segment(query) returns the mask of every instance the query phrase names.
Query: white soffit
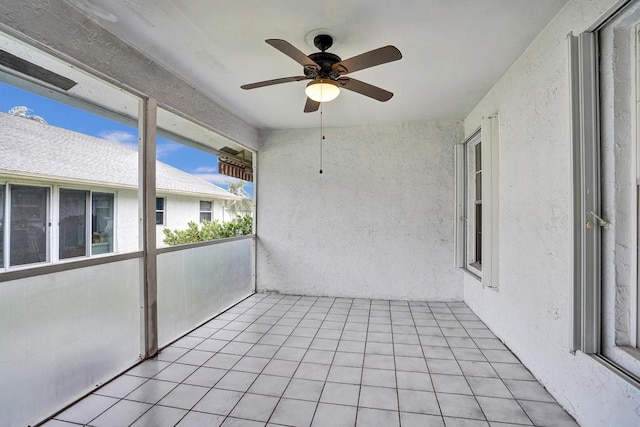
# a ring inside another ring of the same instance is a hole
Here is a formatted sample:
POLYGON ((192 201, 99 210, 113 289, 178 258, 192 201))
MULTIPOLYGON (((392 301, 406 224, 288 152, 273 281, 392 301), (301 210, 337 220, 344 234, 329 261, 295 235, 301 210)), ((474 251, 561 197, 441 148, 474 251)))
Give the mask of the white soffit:
POLYGON ((334 45, 329 51, 345 59, 388 44, 395 45, 403 54, 402 60, 353 73, 352 77, 391 91, 396 95, 385 104, 345 90, 336 100, 324 105, 325 120, 332 127, 376 122, 463 119, 565 4, 567 0, 408 0, 397 2, 385 0, 326 0, 322 1, 292 0, 269 1, 257 0, 194 1, 185 0, 66 0, 108 30, 175 72, 223 106, 249 123, 260 128, 296 128, 318 126, 318 113, 303 114, 305 81, 284 84, 246 91, 239 88, 242 84, 303 74, 301 66, 263 41, 269 38, 282 38, 307 54, 317 51, 309 34, 321 27, 334 37, 334 45))

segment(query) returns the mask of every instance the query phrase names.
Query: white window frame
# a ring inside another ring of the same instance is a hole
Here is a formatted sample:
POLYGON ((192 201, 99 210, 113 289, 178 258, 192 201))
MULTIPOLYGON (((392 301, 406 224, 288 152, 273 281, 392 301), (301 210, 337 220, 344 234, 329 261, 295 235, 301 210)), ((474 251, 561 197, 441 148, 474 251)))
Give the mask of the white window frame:
POLYGON ((2 263, 0 268, 0 272, 6 271, 8 266, 5 258, 6 254, 6 248, 8 247, 7 232, 5 224, 8 212, 7 202, 8 184, 4 181, 0 181, 0 186, 4 188, 1 201, 3 202, 2 207, 2 216, 0 219, 0 226, 3 230, 2 239, 0 240, 0 244, 3 250, 1 255, 2 259, 2 263))
POLYGON ((112 255, 117 253, 117 234, 118 226, 117 222, 118 202, 118 193, 114 191, 104 190, 97 190, 89 190, 89 196, 87 226, 88 226, 87 233, 89 237, 89 245, 90 257, 96 257, 112 255), (96 193, 101 194, 109 194, 113 196, 113 204, 112 211, 113 209, 112 228, 112 240, 111 251, 102 253, 94 253, 94 248, 91 236, 93 229, 93 220, 92 216, 93 206, 93 197, 96 193))
POLYGON ((204 213, 208 213, 210 217, 208 221, 212 221, 214 218, 213 219, 214 201, 212 200, 200 200, 199 203, 199 222, 203 222, 202 215, 204 213), (202 210, 202 204, 203 202, 208 203, 210 203, 210 207, 209 210, 202 210))
POLYGON ((89 190, 85 188, 70 186, 60 186, 37 182, 15 181, 0 181, 5 188, 4 225, 5 232, 2 244, 4 249, 3 256, 3 267, 0 268, 0 272, 28 269, 44 265, 73 262, 82 259, 117 254, 117 192, 106 190, 89 190), (11 196, 11 187, 17 185, 44 188, 48 189, 47 200, 47 222, 46 261, 20 265, 9 265, 11 250, 10 246, 11 196), (86 250, 85 255, 65 258, 60 258, 60 196, 61 190, 74 190, 86 192, 87 196, 86 217, 86 250), (113 194, 113 225, 112 250, 101 254, 94 254, 91 240, 93 195, 95 193, 113 194))
POLYGON ((455 234, 456 252, 456 266, 480 281, 483 286, 497 290, 499 282, 499 254, 498 250, 499 234, 499 123, 498 115, 482 118, 481 127, 461 143, 456 146, 455 156, 456 178, 456 222, 455 234), (476 184, 469 175, 468 166, 468 157, 471 151, 469 147, 481 144, 481 167, 482 175, 481 198, 481 240, 481 266, 476 266, 469 255, 469 239, 476 237, 469 236, 467 224, 471 207, 468 198, 468 191, 471 185, 476 184))
POLYGON ((156 215, 156 219, 155 224, 158 226, 165 226, 166 224, 166 218, 167 202, 167 198, 165 197, 156 197, 156 210, 155 208, 156 215), (157 208, 157 200, 160 200, 159 199, 163 200, 163 209, 159 210, 157 208), (157 215, 160 211, 162 214, 162 222, 160 223, 157 222, 157 215))

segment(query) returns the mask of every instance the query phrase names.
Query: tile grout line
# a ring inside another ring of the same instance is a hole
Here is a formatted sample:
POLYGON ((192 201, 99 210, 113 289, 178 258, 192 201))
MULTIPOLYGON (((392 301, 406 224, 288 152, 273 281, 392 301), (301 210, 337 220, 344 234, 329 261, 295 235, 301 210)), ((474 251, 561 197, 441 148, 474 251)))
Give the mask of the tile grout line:
MULTIPOLYGON (((176 424, 176 425, 182 421, 197 405, 215 386, 215 383, 212 387, 208 387, 209 389, 203 396, 194 403, 190 409, 187 409, 186 413, 180 418, 176 424)), ((252 306, 246 309, 240 314, 237 317, 236 315, 236 319, 246 312, 252 308, 259 302, 265 299, 266 297, 266 296, 262 298, 257 302, 252 304, 252 306)), ((177 388, 177 386, 173 389, 157 402, 148 410, 150 410, 157 405, 158 405, 159 402, 170 393, 177 388)), ((217 354, 219 353, 219 349, 217 352, 213 353, 211 357, 210 357, 204 362, 199 366, 202 367, 203 367, 205 363, 217 354)), ((219 330, 215 332, 210 335, 209 337, 213 336, 213 335, 219 331, 224 329, 224 325, 223 327, 218 329, 219 330)), ((231 371, 231 369, 241 360, 237 360, 239 361, 237 362, 228 369, 227 372, 231 371)), ((228 321, 226 325, 225 326, 234 321, 235 319, 228 321)), ((195 349, 195 347, 194 347, 188 351, 185 355, 191 351, 195 349)), ((178 384, 179 385, 184 384, 184 379, 178 384)), ((171 364, 176 363, 179 358, 175 361, 171 362, 171 364)), ((216 380, 216 384, 221 380, 224 376, 217 381, 216 380)), ((214 320, 218 317, 214 317, 214 318, 210 320, 214 320)), ((204 326, 205 325, 201 325, 198 329, 204 326)), ((135 423, 135 421, 131 424, 131 425, 135 423)), ((224 347, 220 349, 221 351, 224 347)), ((243 302, 248 300, 246 299, 243 302)), ((179 409, 183 409, 185 408, 181 408, 179 409)), ((231 342, 232 340, 228 341, 231 342)), ((188 336, 188 335, 189 334, 185 335, 188 336)), ((138 420, 140 418, 139 416, 138 420)), ((241 330, 240 333, 242 332, 241 330)), ((209 338, 204 338, 207 339, 209 338)), ((226 421, 226 416, 225 419, 226 421)))
MULTIPOLYGON (((531 423, 531 425, 535 426, 535 424, 529 415, 524 409, 514 395, 510 388, 504 383, 504 379, 496 372, 496 374, 497 374, 501 384, 507 389, 509 393, 513 398, 508 400, 514 400, 518 406, 520 408, 527 418, 531 423)), ((476 393, 473 389, 468 382, 467 377, 468 376, 464 375, 466 380, 468 384, 471 389, 474 396, 478 402, 478 404, 488 422, 489 422, 488 418, 486 415, 484 410, 480 404, 477 398, 476 393)), ((475 338, 470 335, 466 327, 461 323, 460 322, 461 325, 469 336, 476 346, 478 346, 478 344, 475 339, 475 338)), ((483 350, 478 347, 485 358, 494 371, 495 371, 492 364, 486 357, 482 351, 483 350)), ((457 320, 458 318, 457 313, 453 313, 457 320)), ((512 352, 505 346, 509 352, 513 355, 513 352, 512 352)), ((469 310, 473 312, 469 307, 465 305, 469 310)), ((475 313, 472 314, 477 317, 475 313)), ((490 396, 486 396, 484 397, 488 397, 490 396)))
MULTIPOLYGON (((440 418, 444 424, 444 416, 442 412, 440 404, 435 388, 434 384, 432 379, 430 370, 428 366, 427 359, 422 342, 418 333, 417 325, 416 325, 414 315, 410 305, 411 318, 417 333, 419 345, 425 362, 425 366, 427 367, 427 374, 429 378, 435 399, 438 406, 438 409, 440 413, 440 418)), ((431 309, 426 301, 425 302, 429 314, 433 315, 431 309)))
MULTIPOLYGON (((341 331, 333 358, 329 368, 329 371, 327 375, 327 379, 325 380, 323 385, 311 419, 310 424, 311 426, 316 415, 318 408, 320 404, 320 400, 329 376, 331 369, 334 365, 333 364, 337 352, 347 323, 349 314, 348 314, 353 306, 353 299, 351 299, 350 307, 349 308, 349 312, 347 313, 345 321, 341 331)), ((335 305, 335 299, 334 302, 335 305)))
MULTIPOLYGON (((255 307, 256 304, 263 301, 268 296, 265 296, 258 301, 252 304, 252 306, 247 308, 241 313, 233 319, 228 321, 227 324, 220 328, 215 332, 210 335, 209 338, 205 338, 205 340, 208 339, 216 333, 224 329, 227 325, 231 323, 248 311, 254 307, 255 307)), ((187 409, 187 411, 183 416, 178 422, 181 422, 189 413, 189 412, 193 411, 193 409, 203 398, 215 387, 215 383, 214 385, 210 387, 205 387, 210 389, 199 399, 194 404, 190 409, 187 409)), ((205 363, 213 357, 218 354, 220 354, 220 350, 224 349, 225 346, 221 348, 217 351, 215 352, 211 352, 213 353, 211 357, 209 357, 202 365, 201 363, 200 368, 204 366, 204 363, 205 363)), ((231 367, 227 369, 227 373, 233 369, 233 367, 242 359, 240 359, 235 363, 231 366, 231 367)), ((163 397, 163 398, 167 396, 170 393, 178 387, 176 386, 169 392, 164 396, 163 397)), ((161 398, 159 401, 154 404, 153 404, 152 408, 155 407, 156 405, 160 406, 164 406, 162 405, 158 405, 158 402, 163 399, 161 398)), ((249 327, 248 325, 246 328, 240 331, 239 330, 239 334, 243 332, 245 329, 249 327)), ((195 346, 191 348, 187 353, 195 349, 195 346)), ((178 384, 179 385, 184 384, 184 379, 178 384)), ((216 384, 221 380, 224 376, 217 381, 216 380, 216 384)), ((174 363, 177 363, 177 358, 176 361, 171 362, 171 364, 170 365, 174 363)), ((212 319, 209 321, 217 319, 217 317, 212 319)), ((229 340, 229 344, 230 343, 234 340, 232 339, 233 340, 229 340)), ((203 327, 206 325, 206 324, 202 325, 200 326, 203 327)), ((184 408, 177 408, 179 409, 183 409, 184 411, 184 408)), ((249 299, 245 299, 246 302, 249 299)), ((162 372, 164 369, 159 372, 158 373, 162 372)), ((225 416, 225 420, 226 418, 228 416, 225 416)), ((224 353, 222 354, 226 354, 228 353, 224 353)), ((167 365, 167 367, 165 369, 169 367, 167 365)), ((189 385, 191 384, 187 384, 185 385, 189 385)), ((193 412, 197 412, 199 411, 195 411, 193 412)), ((254 322, 250 323, 253 324, 254 322)), ((188 333, 187 335, 184 336, 188 336, 188 333)), ((149 409, 150 411, 151 409, 151 408, 149 409)))
MULTIPOLYGON (((329 307, 320 324, 311 342, 300 360, 298 364, 298 368, 293 373, 289 379, 287 386, 287 388, 293 379, 295 374, 303 362, 304 358, 308 353, 322 326, 322 324, 325 320, 331 308, 335 302, 335 298, 333 298, 333 301, 329 307)), ((286 386, 284 392, 278 399, 278 401, 275 406, 266 422, 268 424, 273 416, 278 405, 282 399, 285 391, 286 391, 286 386)), ((311 309, 319 299, 321 297, 316 297, 315 301, 305 313, 305 315, 309 313, 311 309)), ((297 324, 299 326, 304 318, 303 316, 297 324)), ((322 390, 321 394, 318 400, 322 396, 322 390)), ((326 376, 325 378, 325 385, 326 383, 326 376)), ((311 363, 310 361, 305 363, 311 363)), ((319 403, 319 400, 316 407, 319 403)), ((291 336, 289 333, 289 337, 291 336)), ((335 351, 334 356, 335 358, 335 351)), ((327 375, 328 378, 328 372, 327 375)), ((324 384, 323 387, 324 390, 324 384)), ((314 413, 315 416, 315 410, 314 413)))
MULTIPOLYGON (((261 373, 259 373, 254 380, 250 386, 244 391, 242 396, 234 406, 228 413, 223 421, 223 424, 230 417, 233 411, 244 397, 248 394, 251 387, 259 377, 261 373)), ((298 297, 294 303, 281 315, 279 320, 278 321, 282 319, 286 313, 290 312, 293 307, 305 297, 303 296, 298 296, 298 297)), ((267 424, 274 412, 281 398, 282 397, 278 398, 278 402, 274 407, 266 421, 265 424, 267 424)), ((269 331, 279 322, 275 322, 267 331, 263 332, 263 336, 269 333, 269 331)), ((313 304, 311 304, 308 309, 304 312, 306 316, 309 312, 313 306, 313 304)), ((296 323, 296 327, 301 323, 304 318, 304 316, 300 318, 300 320, 296 323)), ((293 378, 293 374, 295 374, 295 370, 288 382, 287 384, 287 388, 293 378)), ((284 343, 286 340, 282 344, 278 346, 278 352, 283 346, 285 348, 284 343)), ((274 359, 275 354, 277 354, 277 350, 270 358, 271 361, 275 360, 274 359)), ((295 369, 297 370, 302 362, 302 358, 298 363, 298 367, 295 369)), ((281 297, 279 301, 286 299, 285 297, 281 297)), ((272 307, 278 304, 276 303, 269 309, 274 308, 272 307)), ((257 341, 254 345, 258 345, 257 341)), ((275 359, 277 360, 281 360, 281 359, 275 359)), ((290 334, 287 336, 291 336, 290 334)), ((287 359, 283 359, 282 360, 286 360, 287 359)), ((231 370, 232 368, 228 369, 231 370)), ((253 323, 256 321, 252 322, 253 323)), ((286 391, 286 386, 285 389, 286 391)), ((284 390, 283 393, 284 395, 284 390)))

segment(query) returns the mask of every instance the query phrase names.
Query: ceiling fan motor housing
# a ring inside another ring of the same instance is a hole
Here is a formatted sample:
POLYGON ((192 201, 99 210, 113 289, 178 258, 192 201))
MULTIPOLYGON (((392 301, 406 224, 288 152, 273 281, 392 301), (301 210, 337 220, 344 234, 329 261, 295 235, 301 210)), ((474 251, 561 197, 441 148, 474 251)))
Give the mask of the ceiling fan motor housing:
POLYGON ((317 52, 309 55, 309 58, 313 60, 316 64, 320 66, 320 70, 318 71, 312 68, 305 67, 304 71, 306 76, 310 78, 314 78, 318 77, 323 78, 330 78, 335 79, 341 75, 333 69, 333 65, 341 61, 340 57, 334 54, 327 52, 317 52))

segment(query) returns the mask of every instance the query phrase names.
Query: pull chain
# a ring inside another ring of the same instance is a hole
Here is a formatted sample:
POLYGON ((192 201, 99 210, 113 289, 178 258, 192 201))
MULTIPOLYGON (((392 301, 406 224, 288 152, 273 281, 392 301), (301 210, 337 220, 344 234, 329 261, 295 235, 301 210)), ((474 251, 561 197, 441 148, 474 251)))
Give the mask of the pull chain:
POLYGON ((320 110, 321 126, 320 131, 321 129, 320 148, 320 168, 319 173, 322 174, 323 172, 322 165, 323 167, 323 142, 325 139, 324 130, 323 109, 323 104, 325 103, 320 103, 320 110))

